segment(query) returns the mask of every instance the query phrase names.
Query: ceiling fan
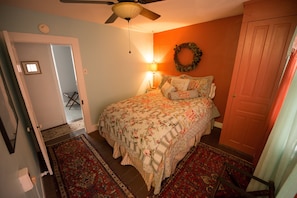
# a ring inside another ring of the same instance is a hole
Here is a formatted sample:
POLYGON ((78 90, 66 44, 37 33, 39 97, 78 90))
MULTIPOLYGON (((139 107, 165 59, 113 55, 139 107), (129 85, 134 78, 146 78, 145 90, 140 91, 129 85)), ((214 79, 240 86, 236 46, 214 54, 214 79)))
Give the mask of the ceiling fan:
POLYGON ((134 18, 139 15, 141 15, 148 18, 152 20, 157 20, 160 16, 160 15, 152 11, 147 9, 140 5, 141 4, 146 4, 160 1, 164 1, 162 0, 120 0, 116 3, 112 1, 89 0, 88 0, 59 0, 63 3, 80 3, 95 4, 99 4, 112 5, 112 9, 113 13, 106 21, 105 24, 112 23, 119 17, 127 20, 128 21, 133 18, 134 18))

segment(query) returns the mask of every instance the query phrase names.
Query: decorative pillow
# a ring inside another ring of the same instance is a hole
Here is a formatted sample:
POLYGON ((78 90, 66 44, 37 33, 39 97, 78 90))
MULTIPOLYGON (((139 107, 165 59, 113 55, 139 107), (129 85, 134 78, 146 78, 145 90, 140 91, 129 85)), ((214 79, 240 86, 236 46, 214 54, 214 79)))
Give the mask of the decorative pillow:
POLYGON ((171 85, 171 84, 166 81, 163 86, 162 85, 161 91, 164 96, 168 98, 168 94, 171 92, 176 91, 175 87, 171 85))
POLYGON ((209 96, 209 98, 213 99, 215 96, 216 91, 216 87, 215 83, 212 83, 211 86, 209 96))
POLYGON ((188 84, 189 86, 190 80, 188 79, 175 78, 177 77, 171 79, 171 85, 175 87, 178 91, 186 91, 188 88, 188 84))
POLYGON ((197 77, 192 77, 184 75, 182 78, 186 79, 190 79, 190 82, 188 86, 188 90, 194 90, 194 89, 198 90, 198 93, 200 97, 208 97, 210 93, 211 89, 211 87, 213 80, 213 76, 197 77))
POLYGON ((186 91, 181 91, 171 92, 168 94, 168 98, 172 100, 176 100, 185 99, 197 98, 199 95, 198 96, 198 91, 196 90, 188 90, 186 91))
POLYGON ((183 74, 179 76, 174 76, 162 74, 162 79, 159 85, 159 89, 160 88, 166 83, 164 82, 169 82, 171 84, 172 77, 173 78, 180 78, 185 75, 183 75, 183 74))

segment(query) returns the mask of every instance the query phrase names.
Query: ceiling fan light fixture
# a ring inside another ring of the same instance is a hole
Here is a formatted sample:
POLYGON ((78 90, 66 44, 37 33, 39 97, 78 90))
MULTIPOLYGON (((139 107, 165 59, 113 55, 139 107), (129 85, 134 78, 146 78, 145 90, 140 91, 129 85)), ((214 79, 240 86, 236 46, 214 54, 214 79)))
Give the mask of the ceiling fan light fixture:
POLYGON ((129 20, 133 18, 134 18, 139 15, 143 8, 143 7, 136 3, 132 2, 122 2, 115 4, 112 8, 113 12, 119 17, 124 19, 129 20))

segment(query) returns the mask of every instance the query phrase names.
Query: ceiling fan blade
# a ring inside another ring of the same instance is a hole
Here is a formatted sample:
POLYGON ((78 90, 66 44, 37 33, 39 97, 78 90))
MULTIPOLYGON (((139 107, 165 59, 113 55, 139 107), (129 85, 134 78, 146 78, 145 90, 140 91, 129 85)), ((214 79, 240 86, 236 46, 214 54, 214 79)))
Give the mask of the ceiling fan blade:
POLYGON ((155 2, 162 1, 164 0, 138 0, 139 3, 142 4, 154 3, 155 2))
POLYGON ((142 11, 140 12, 140 16, 141 15, 148 18, 152 20, 155 20, 159 18, 160 16, 160 15, 143 7, 142 11))
POLYGON ((112 23, 119 17, 114 13, 106 20, 105 24, 112 23))
POLYGON ((104 4, 111 5, 115 4, 114 2, 110 1, 99 1, 93 0, 95 1, 89 0, 85 0, 87 1, 81 0, 60 0, 60 2, 65 3, 80 3, 95 4, 104 4))

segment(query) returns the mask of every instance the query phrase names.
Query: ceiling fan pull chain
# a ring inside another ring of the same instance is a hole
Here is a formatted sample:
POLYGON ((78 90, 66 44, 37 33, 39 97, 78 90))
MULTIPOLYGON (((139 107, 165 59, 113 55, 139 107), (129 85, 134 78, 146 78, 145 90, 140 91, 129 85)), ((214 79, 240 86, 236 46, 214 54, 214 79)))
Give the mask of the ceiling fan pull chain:
POLYGON ((129 24, 130 20, 126 20, 128 21, 128 30, 129 44, 129 54, 131 54, 131 47, 130 34, 130 22, 129 24))

